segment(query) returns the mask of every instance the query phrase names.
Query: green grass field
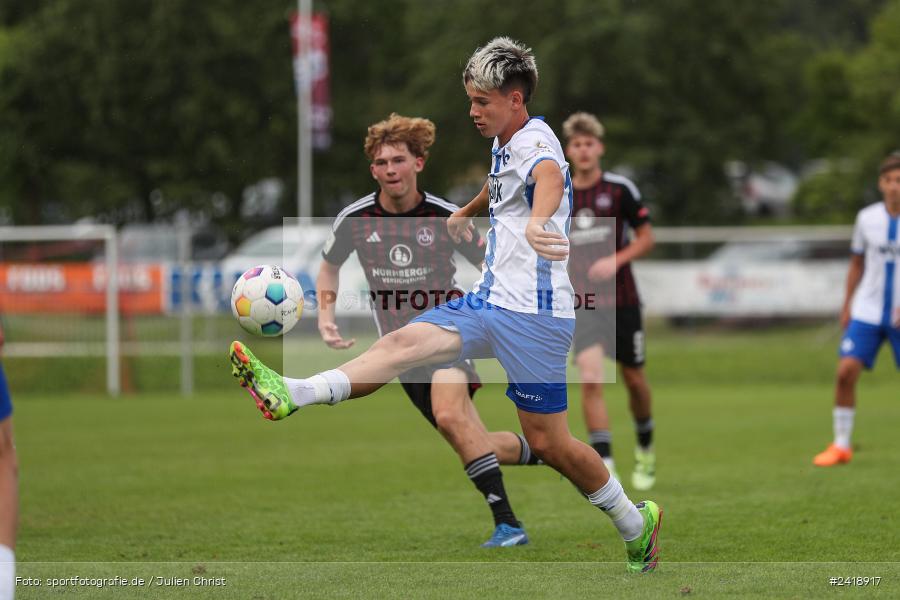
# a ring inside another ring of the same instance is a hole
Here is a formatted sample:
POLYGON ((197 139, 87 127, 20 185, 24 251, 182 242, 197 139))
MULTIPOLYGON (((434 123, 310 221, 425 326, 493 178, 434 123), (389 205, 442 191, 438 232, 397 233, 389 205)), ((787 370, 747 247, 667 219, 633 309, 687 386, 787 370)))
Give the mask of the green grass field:
MULTIPOLYGON (((798 327, 777 330, 689 332, 659 328, 650 331, 648 372, 656 395, 658 487, 647 495, 665 507, 661 567, 649 577, 626 576, 623 547, 609 521, 546 467, 506 467, 505 479, 514 509, 526 524, 532 544, 497 552, 477 548, 492 530, 489 512, 453 453, 392 384, 371 398, 304 410, 283 423, 264 422, 247 396, 232 383, 224 356, 198 363, 199 395, 188 401, 163 388, 178 388, 177 371, 167 379, 171 361, 151 360, 131 366, 148 389, 114 400, 95 393, 54 394, 31 390, 26 378, 42 370, 24 362, 6 362, 15 393, 15 423, 21 470, 20 576, 41 578, 43 586, 18 587, 17 598, 489 598, 896 597, 900 596, 900 563, 897 474, 900 470, 900 385, 889 353, 883 351, 878 368, 862 378, 855 437, 859 452, 851 466, 825 470, 812 468, 810 458, 830 440, 831 385, 836 339, 820 328, 798 327), (143 577, 144 585, 122 587, 50 586, 50 577, 143 577), (829 577, 881 577, 878 587, 833 588, 829 577), (195 586, 193 577, 225 578, 226 586, 195 586), (188 586, 157 585, 156 576, 186 578, 188 586)), ((608 387, 617 463, 632 500, 642 499, 628 488, 634 439, 620 383, 608 387)), ((478 393, 477 406, 491 429, 516 428, 515 412, 498 384, 478 393)), ((577 388, 570 395, 572 429, 582 436, 577 388)), ((46 380, 65 376, 79 361, 68 360, 43 373, 46 380)))

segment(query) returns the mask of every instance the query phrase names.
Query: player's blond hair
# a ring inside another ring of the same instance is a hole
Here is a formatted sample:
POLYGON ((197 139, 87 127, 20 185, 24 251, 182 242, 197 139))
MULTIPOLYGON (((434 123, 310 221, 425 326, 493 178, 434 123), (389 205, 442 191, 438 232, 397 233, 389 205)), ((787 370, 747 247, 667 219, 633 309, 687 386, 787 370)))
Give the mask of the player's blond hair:
POLYGON ((527 104, 538 84, 538 70, 532 50, 523 44, 508 37, 496 37, 484 46, 477 49, 469 59, 463 71, 463 84, 470 83, 479 91, 490 91, 496 89, 506 94, 514 86, 520 87, 523 95, 523 101, 527 104))
POLYGON ((368 129, 364 145, 364 151, 369 160, 374 160, 375 156, 383 145, 405 144, 411 153, 416 157, 428 158, 428 148, 434 143, 436 135, 436 126, 431 120, 417 117, 407 117, 392 113, 388 118, 372 125, 368 129))
POLYGON ((605 131, 603 126, 597 117, 592 114, 583 112, 577 112, 568 117, 563 124, 563 132, 564 136, 567 141, 577 135, 589 135, 601 140, 603 139, 605 131))

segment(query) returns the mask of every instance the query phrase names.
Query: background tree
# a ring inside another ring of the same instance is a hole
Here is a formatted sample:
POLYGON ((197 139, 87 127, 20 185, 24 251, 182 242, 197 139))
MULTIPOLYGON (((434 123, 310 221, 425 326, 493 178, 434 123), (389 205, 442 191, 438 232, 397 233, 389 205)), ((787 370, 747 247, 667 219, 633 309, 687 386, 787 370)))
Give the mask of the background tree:
MULTIPOLYGON (((330 22, 333 119, 333 147, 315 155, 315 207, 318 215, 333 214, 348 201, 374 189, 361 148, 366 126, 394 111, 430 117, 438 125, 438 140, 422 182, 427 189, 462 200, 484 180, 487 144, 471 126, 459 74, 473 48, 502 33, 531 44, 540 60, 541 84, 530 109, 556 128, 572 110, 597 112, 608 128, 607 167, 628 167, 654 205, 658 221, 670 224, 732 222, 742 219, 722 169, 725 160, 777 160, 798 170, 812 158, 829 157, 838 166, 810 179, 798 201, 802 220, 846 219, 860 202, 860 186, 871 183, 872 166, 884 152, 897 145, 900 0, 851 0, 839 3, 776 1, 750 4, 676 0, 637 3, 629 0, 534 0, 515 12, 506 5, 470 0, 434 3, 398 0, 389 5, 342 0, 316 0, 315 9, 327 13, 330 22)), ((295 215, 296 117, 288 21, 294 3, 258 4, 236 0, 100 2, 92 0, 6 0, 0 8, 0 210, 17 223, 63 222, 94 215, 117 222, 166 219, 180 207, 215 217, 239 237, 260 224, 240 217, 238 209, 249 185, 273 176, 286 184, 278 217, 295 215)))

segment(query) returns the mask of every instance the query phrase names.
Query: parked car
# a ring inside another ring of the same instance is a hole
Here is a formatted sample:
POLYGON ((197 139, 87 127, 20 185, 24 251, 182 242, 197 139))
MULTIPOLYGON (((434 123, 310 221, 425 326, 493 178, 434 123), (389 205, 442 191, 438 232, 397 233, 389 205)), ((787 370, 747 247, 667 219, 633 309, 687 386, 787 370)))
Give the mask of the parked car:
POLYGON ((275 226, 267 228, 249 237, 232 252, 223 259, 221 265, 222 274, 226 281, 233 282, 245 271, 257 265, 268 264, 279 265, 296 277, 307 295, 315 289, 315 283, 321 258, 321 251, 332 229, 327 225, 310 225, 285 227, 275 226))
POLYGON ((850 253, 848 240, 810 240, 778 239, 757 242, 742 241, 726 243, 714 251, 708 258, 707 262, 713 265, 762 263, 792 261, 848 261, 850 253))
MULTIPOLYGON (((174 226, 158 224, 130 224, 121 228, 118 237, 119 261, 127 263, 146 262, 175 262, 179 261, 178 232, 174 226)), ((191 241, 191 260, 196 261, 211 261, 220 259, 228 252, 229 245, 226 235, 220 229, 210 226, 206 226, 192 230, 191 241)))
POLYGON ((743 210, 748 214, 761 216, 784 215, 789 214, 791 202, 799 186, 799 179, 789 168, 772 161, 763 161, 754 165, 735 160, 724 163, 724 169, 732 188, 733 193, 739 198, 743 210))

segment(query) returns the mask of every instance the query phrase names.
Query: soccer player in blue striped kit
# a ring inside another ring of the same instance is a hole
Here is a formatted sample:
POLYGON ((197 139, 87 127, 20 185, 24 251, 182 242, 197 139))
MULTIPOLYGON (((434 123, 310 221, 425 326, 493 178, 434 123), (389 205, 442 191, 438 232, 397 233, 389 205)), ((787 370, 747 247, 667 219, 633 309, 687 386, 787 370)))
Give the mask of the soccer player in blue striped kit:
POLYGON ((833 442, 812 460, 816 466, 829 467, 850 462, 853 455, 851 441, 856 403, 856 385, 863 370, 872 369, 881 345, 886 342, 892 346, 896 366, 900 371, 900 273, 896 273, 900 259, 900 151, 895 151, 883 159, 879 169, 878 187, 884 199, 862 209, 857 216, 851 246, 852 256, 848 272, 845 299, 841 314, 841 325, 845 330, 841 341, 835 387, 835 402, 833 410, 833 442))
MULTIPOLYGON (((378 333, 382 336, 407 324, 426 308, 464 294, 455 286, 455 250, 473 265, 480 266, 486 252, 481 236, 454 243, 446 230, 445 221, 458 207, 418 188, 418 180, 436 136, 436 128, 430 120, 391 114, 389 118, 369 126, 364 146, 378 190, 345 207, 336 217, 330 238, 324 248, 317 283, 319 332, 328 346, 337 349, 348 349, 356 340, 344 340, 335 320, 335 301, 340 284, 340 268, 354 252, 366 274, 378 333), (443 300, 428 300, 419 307, 399 299, 420 294, 427 289, 443 300), (391 262, 389 256, 403 247, 403 268, 391 262)), ((527 534, 514 513, 502 477, 500 464, 537 464, 524 438, 513 432, 487 432, 473 403, 475 391, 482 387, 472 361, 464 361, 447 369, 432 365, 408 371, 399 377, 405 393, 430 424, 440 432, 462 460, 467 475, 486 501, 494 517, 495 531, 483 547, 506 547, 528 543, 527 534)))
POLYGON ((616 479, 611 478, 600 456, 589 446, 573 437, 567 423, 566 360, 574 329, 574 293, 566 269, 571 208, 571 183, 562 147, 551 129, 539 118, 530 118, 526 106, 536 87, 539 74, 530 48, 501 36, 475 51, 463 71, 463 82, 470 101, 470 115, 482 136, 494 139, 490 173, 481 193, 447 220, 452 236, 465 239, 472 235, 471 218, 487 209, 491 222, 482 277, 465 297, 443 304, 415 318, 411 323, 380 338, 368 351, 339 367, 304 379, 285 378, 263 364, 241 342, 233 342, 230 349, 233 372, 268 417, 279 420, 310 404, 332 404, 368 395, 403 372, 428 364, 451 364, 464 359, 496 357, 508 375, 507 396, 515 403, 524 435, 534 452, 568 479, 597 507, 610 517, 626 545, 628 571, 651 572, 658 564, 658 533, 662 512, 651 500, 633 505, 616 479))
MULTIPOLYGON (((2 364, 0 364, 0 600, 12 600, 14 593, 15 565, 14 547, 15 543, 18 506, 17 459, 13 441, 12 418, 12 404, 2 364)), ((0 329, 0 351, 2 351, 4 340, 2 329, 0 329)))

